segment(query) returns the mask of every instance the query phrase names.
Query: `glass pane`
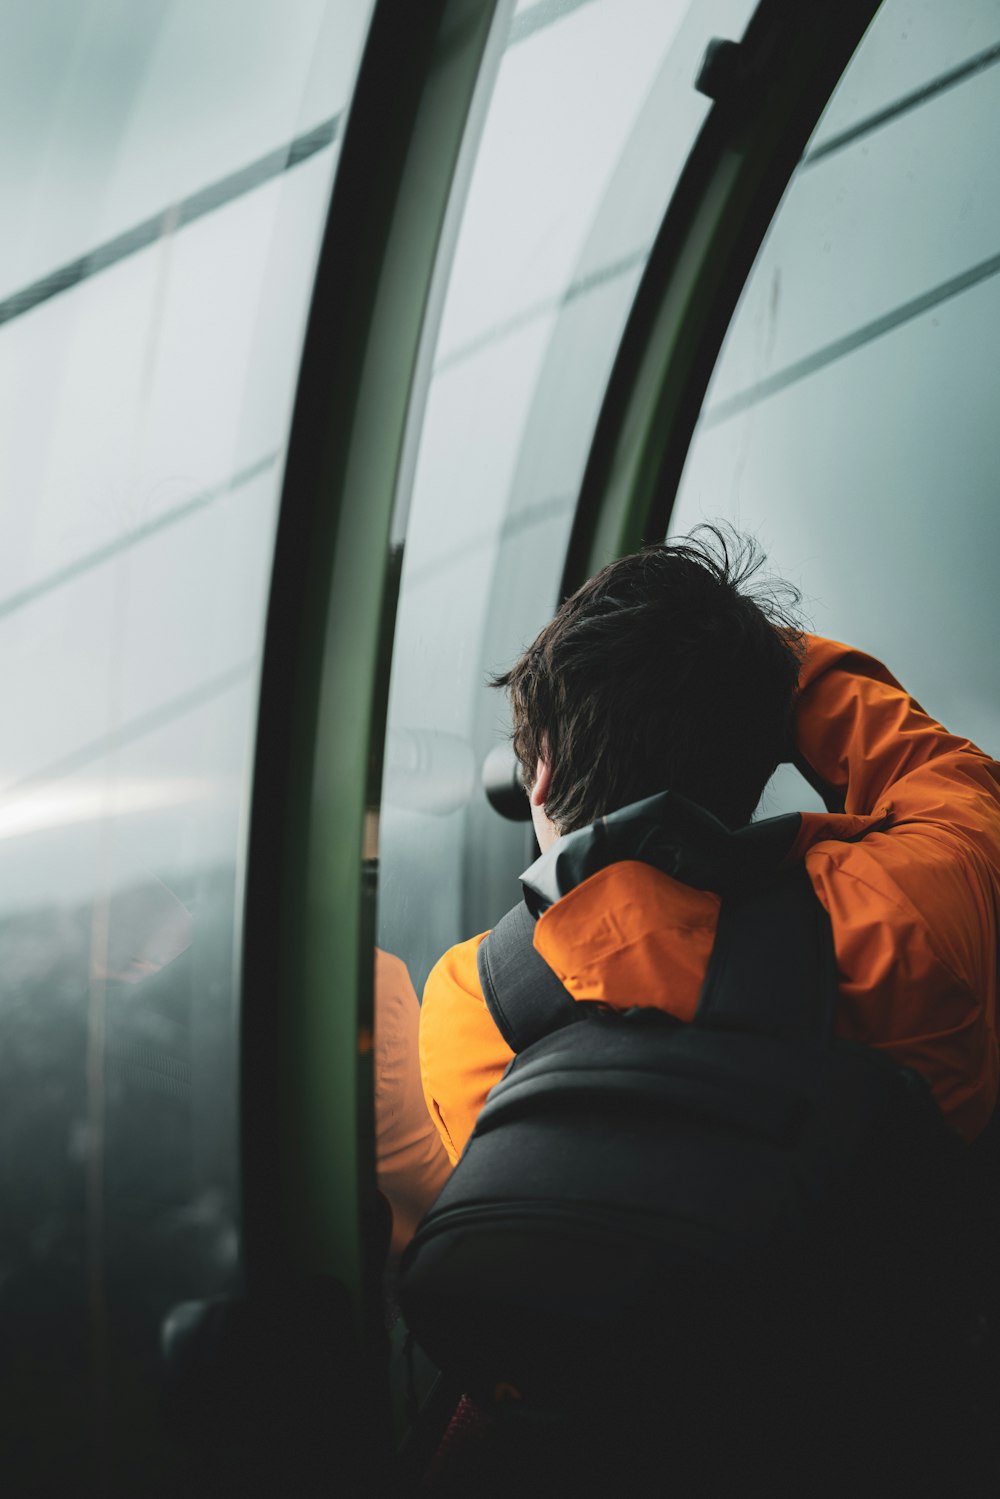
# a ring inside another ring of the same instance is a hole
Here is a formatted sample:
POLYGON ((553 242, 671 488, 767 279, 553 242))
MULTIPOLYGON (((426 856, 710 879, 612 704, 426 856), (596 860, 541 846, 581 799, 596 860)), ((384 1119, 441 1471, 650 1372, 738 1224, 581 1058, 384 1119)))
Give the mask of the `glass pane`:
POLYGON ((941 5, 938 0, 911 0, 906 4, 883 4, 874 18, 863 46, 859 49, 818 126, 810 148, 815 153, 850 131, 864 129, 874 116, 925 93, 930 94, 951 86, 982 66, 991 66, 998 43, 996 0, 964 0, 958 5, 941 5))
POLYGON ((279 5, 256 0, 239 11, 176 0, 142 4, 61 2, 15 9, 0 57, 0 133, 9 228, 0 247, 0 484, 9 498, 0 564, 0 667, 10 705, 0 756, 0 1202, 0 1341, 6 1430, 13 1426, 38 1482, 78 1461, 81 1490, 175 1493, 177 1474, 151 1460, 160 1322, 175 1303, 232 1288, 239 1279, 236 1011, 244 850, 259 666, 275 520, 302 340, 345 110, 367 25, 370 3, 279 5))
POLYGON ((503 821, 487 804, 479 781, 483 760, 507 732, 504 702, 485 685, 488 674, 507 665, 554 609, 578 489, 605 385, 641 271, 676 180, 709 104, 692 86, 710 36, 740 37, 752 7, 745 3, 664 4, 661 0, 591 0, 517 8, 476 160, 443 313, 406 534, 393 664, 380 840, 380 946, 404 959, 419 994, 430 967, 449 945, 493 924, 518 897, 517 874, 531 858, 524 826, 503 821))
POLYGON ((146 0, 139 6, 123 0, 47 0, 44 5, 5 6, 0 57, 0 170, 5 192, 5 232, 0 249, 0 298, 9 294, 212 187, 217 191, 233 174, 249 175, 255 165, 295 139, 310 137, 335 122, 348 99, 370 5, 343 3, 333 24, 325 0, 299 0, 291 16, 268 0, 243 0, 237 17, 230 5, 198 5, 195 0, 146 0))
MULTIPOLYGON (((861 646, 885 661, 929 711, 994 754, 1000 746, 994 643, 1000 623, 993 576, 1000 535, 995 495, 1000 445, 992 398, 997 330, 1000 325, 1000 163, 992 146, 1000 89, 1000 13, 972 0, 946 8, 887 0, 845 77, 786 195, 732 324, 688 460, 670 529, 679 535, 704 518, 726 516, 760 535, 776 569, 800 585, 816 629, 861 646), (866 124, 834 149, 817 150, 848 117, 866 124)), ((814 802, 794 776, 773 790, 764 810, 814 802)))

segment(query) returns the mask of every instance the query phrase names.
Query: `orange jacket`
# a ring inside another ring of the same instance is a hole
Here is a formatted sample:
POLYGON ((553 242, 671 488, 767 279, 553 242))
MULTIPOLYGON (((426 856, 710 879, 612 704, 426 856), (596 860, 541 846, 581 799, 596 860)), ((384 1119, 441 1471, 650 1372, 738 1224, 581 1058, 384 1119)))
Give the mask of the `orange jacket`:
POLYGON ((451 1170, 440 1143, 423 1107, 417 1070, 418 1001, 406 966, 399 958, 377 948, 375 954, 374 1102, 377 1185, 388 1200, 393 1214, 390 1263, 394 1266, 426 1211, 440 1192, 451 1170))
MULTIPOLYGON (((926 1075, 944 1114, 970 1140, 988 1123, 998 1095, 998 1055, 995 1020, 998 979, 997 931, 1000 908, 1000 765, 929 718, 880 663, 841 644, 809 637, 796 712, 796 752, 818 781, 843 795, 844 813, 804 813, 785 863, 802 861, 831 920, 840 982, 837 1035, 876 1046, 926 1075)), ((616 1008, 649 1003, 688 1021, 693 1017, 715 936, 720 897, 683 884, 645 864, 625 860, 600 870, 544 911, 535 928, 534 944, 576 1000, 601 1000, 616 1008)), ((425 1100, 452 1162, 456 1161, 492 1088, 513 1056, 486 1009, 475 962, 482 934, 447 951, 427 979, 420 1025, 420 1058, 425 1100)))

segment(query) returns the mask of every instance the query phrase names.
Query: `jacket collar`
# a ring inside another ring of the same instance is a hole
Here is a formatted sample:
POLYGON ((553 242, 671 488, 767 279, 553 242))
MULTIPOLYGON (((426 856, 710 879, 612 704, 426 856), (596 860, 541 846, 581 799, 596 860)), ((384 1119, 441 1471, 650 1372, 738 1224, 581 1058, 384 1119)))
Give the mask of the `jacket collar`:
POLYGON ((790 813, 757 822, 732 831, 713 815, 675 792, 664 791, 603 817, 590 826, 562 836, 520 876, 526 904, 536 917, 575 887, 608 865, 625 859, 645 862, 686 885, 722 894, 768 876, 782 866, 803 858, 806 849, 821 840, 853 841, 888 823, 888 811, 870 817, 831 813, 790 813))

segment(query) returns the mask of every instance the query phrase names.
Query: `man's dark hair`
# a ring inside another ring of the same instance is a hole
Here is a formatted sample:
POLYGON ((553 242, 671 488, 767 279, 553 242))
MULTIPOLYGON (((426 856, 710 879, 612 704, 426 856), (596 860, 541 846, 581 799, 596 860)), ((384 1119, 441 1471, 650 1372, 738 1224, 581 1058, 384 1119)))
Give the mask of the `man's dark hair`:
POLYGON ((788 751, 793 706, 802 654, 802 638, 791 616, 799 595, 786 583, 750 586, 765 559, 754 540, 715 526, 700 526, 687 538, 652 546, 608 565, 573 594, 510 670, 491 679, 494 686, 509 688, 513 717, 513 744, 529 788, 540 757, 552 765, 552 782, 544 811, 560 832, 569 832, 634 801, 663 790, 678 791, 734 828, 748 822, 774 769, 788 751))

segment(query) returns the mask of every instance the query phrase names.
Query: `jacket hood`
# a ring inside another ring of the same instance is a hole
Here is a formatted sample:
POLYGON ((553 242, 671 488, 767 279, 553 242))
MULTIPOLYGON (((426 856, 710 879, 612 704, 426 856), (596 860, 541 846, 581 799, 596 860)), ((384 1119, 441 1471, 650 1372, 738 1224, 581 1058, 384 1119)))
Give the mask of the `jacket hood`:
POLYGON ((762 878, 803 856, 805 849, 821 839, 853 841, 889 822, 888 808, 873 817, 831 813, 790 813, 763 820, 732 831, 712 814, 675 792, 663 791, 603 817, 590 826, 562 836, 520 876, 525 902, 536 918, 572 889, 609 865, 624 860, 644 862, 688 886, 721 894, 762 878))

